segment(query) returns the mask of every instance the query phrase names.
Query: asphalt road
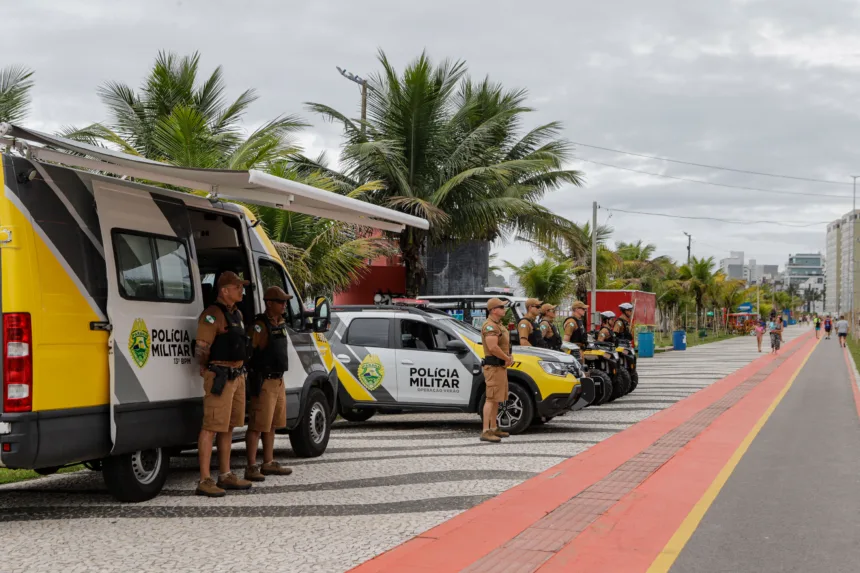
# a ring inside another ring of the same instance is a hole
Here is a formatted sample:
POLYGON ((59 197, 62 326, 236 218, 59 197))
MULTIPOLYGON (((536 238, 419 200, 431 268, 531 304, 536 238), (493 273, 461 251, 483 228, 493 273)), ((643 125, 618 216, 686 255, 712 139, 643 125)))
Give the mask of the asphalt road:
MULTIPOLYGON (((58 570, 68 573, 79 571, 239 571, 342 572, 573 456, 724 377, 758 357, 754 338, 746 337, 663 354, 640 362, 640 385, 635 392, 612 403, 569 414, 498 445, 479 442, 480 422, 476 415, 442 414, 379 416, 360 424, 337 422, 326 454, 313 460, 294 459, 286 437, 277 437, 277 456, 295 469, 293 476, 271 478, 246 494, 232 494, 219 500, 195 497, 196 457, 193 451, 171 460, 172 471, 162 495, 148 502, 132 505, 118 504, 107 494, 99 473, 84 471, 0 487, 0 522, 14 513, 16 521, 3 524, 3 540, 0 544, 0 570, 5 573, 58 570)), ((244 468, 244 446, 236 443, 233 456, 234 472, 244 468)), ((807 331, 798 327, 786 330, 787 341, 807 331)))
POLYGON ((855 572, 860 565, 860 422, 844 357, 835 337, 819 344, 785 396, 741 460, 672 568, 670 573, 805 572, 855 572))

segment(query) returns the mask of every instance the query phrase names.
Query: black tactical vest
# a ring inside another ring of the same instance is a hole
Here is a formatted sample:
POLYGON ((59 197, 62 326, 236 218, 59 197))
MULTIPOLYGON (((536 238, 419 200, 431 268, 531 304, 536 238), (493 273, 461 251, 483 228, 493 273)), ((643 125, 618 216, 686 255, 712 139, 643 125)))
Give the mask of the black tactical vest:
POLYGON ((619 317, 617 320, 621 323, 622 327, 621 331, 616 335, 619 340, 632 340, 633 338, 632 333, 630 329, 630 325, 629 321, 624 318, 619 317))
POLYGON ((568 317, 564 323, 565 331, 569 321, 573 321, 575 326, 571 334, 570 342, 578 344, 583 346, 587 344, 587 334, 584 321, 580 321, 574 317, 568 317))
POLYGON ((262 374, 269 378, 276 378, 282 376, 288 369, 288 335, 286 321, 275 326, 264 313, 256 317, 256 321, 261 321, 266 325, 268 336, 267 345, 263 349, 255 348, 251 363, 252 370, 262 374))
POLYGON ((532 322, 526 318, 522 318, 520 323, 524 321, 529 322, 532 327, 532 331, 527 338, 531 346, 543 348, 547 346, 542 334, 539 323, 537 322, 532 322))
POLYGON ((550 326, 552 332, 552 336, 544 338, 545 343, 547 348, 554 350, 561 350, 562 338, 556 326, 552 323, 548 321, 544 321, 550 326))
POLYGON ((210 350, 210 361, 219 361, 230 362, 245 361, 248 357, 249 338, 243 326, 241 313, 238 309, 231 313, 221 302, 214 303, 222 312, 227 322, 227 329, 225 333, 216 335, 210 350))

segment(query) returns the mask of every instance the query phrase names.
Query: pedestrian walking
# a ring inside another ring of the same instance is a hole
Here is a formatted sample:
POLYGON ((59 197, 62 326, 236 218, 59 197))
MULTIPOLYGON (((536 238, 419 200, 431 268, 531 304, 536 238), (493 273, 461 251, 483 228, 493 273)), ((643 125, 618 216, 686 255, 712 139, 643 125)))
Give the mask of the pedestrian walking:
POLYGON ((770 335, 772 351, 773 354, 777 354, 780 348, 782 340, 783 328, 783 320, 781 316, 777 316, 772 328, 771 327, 770 335))
POLYGON ((831 317, 827 316, 824 321, 824 328, 826 336, 826 340, 831 338, 832 323, 831 317))
POLYGON ((756 323, 755 327, 755 331, 757 342, 758 352, 761 353, 762 351, 762 346, 763 336, 765 331, 766 323, 763 318, 756 323))
POLYGON ((821 325, 821 318, 816 315, 813 319, 814 328, 815 332, 816 339, 819 339, 820 335, 821 325))
POLYGON ((844 315, 841 315, 839 321, 837 321, 835 325, 839 341, 841 347, 845 347, 849 330, 849 322, 845 319, 844 315))

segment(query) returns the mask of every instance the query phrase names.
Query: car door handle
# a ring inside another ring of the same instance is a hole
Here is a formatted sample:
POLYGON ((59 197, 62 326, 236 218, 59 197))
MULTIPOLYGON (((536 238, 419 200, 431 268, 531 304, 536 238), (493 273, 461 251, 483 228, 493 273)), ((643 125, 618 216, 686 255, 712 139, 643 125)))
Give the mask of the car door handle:
POLYGON ((401 364, 406 365, 414 365, 414 363, 413 361, 408 359, 405 359, 401 361, 401 364))
POLYGON ((348 355, 344 354, 338 354, 336 357, 340 362, 345 364, 350 363, 350 359, 348 355))

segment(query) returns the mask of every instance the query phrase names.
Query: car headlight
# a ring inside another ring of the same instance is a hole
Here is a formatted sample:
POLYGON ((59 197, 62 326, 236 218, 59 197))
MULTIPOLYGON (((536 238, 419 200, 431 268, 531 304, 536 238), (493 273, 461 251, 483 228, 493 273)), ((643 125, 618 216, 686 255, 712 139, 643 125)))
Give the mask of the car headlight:
POLYGON ((539 361, 539 364, 543 370, 547 373, 552 375, 564 377, 568 374, 568 369, 567 365, 561 362, 549 361, 539 361))

